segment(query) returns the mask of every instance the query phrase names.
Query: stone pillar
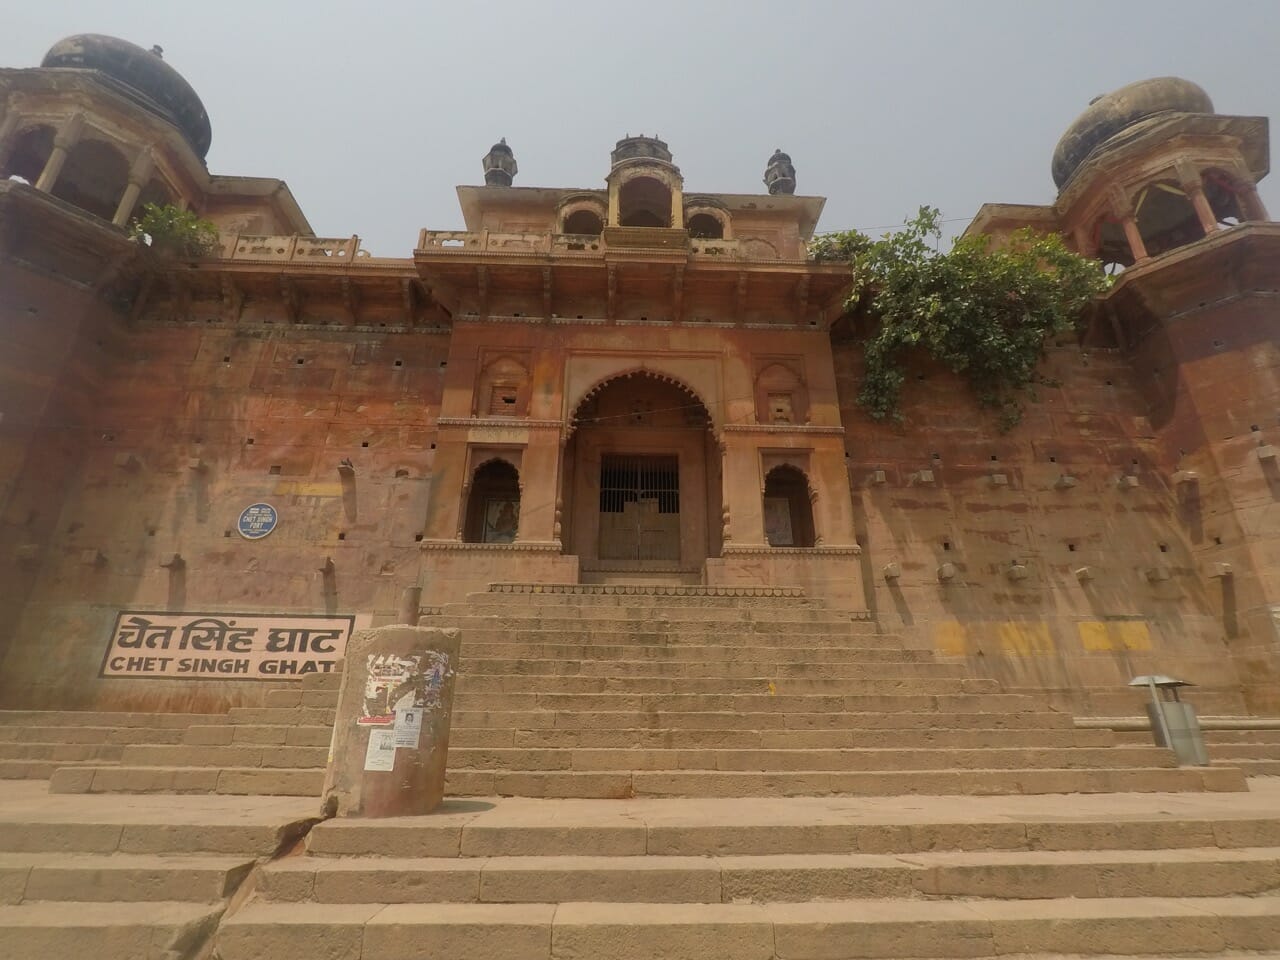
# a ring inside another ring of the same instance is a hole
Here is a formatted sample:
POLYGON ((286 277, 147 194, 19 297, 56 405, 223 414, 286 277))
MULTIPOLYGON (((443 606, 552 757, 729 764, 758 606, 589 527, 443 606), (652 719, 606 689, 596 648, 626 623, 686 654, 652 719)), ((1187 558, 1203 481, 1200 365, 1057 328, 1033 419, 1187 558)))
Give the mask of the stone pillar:
POLYGON ((358 631, 348 644, 324 791, 323 814, 369 818, 424 815, 433 811, 443 799, 455 675, 459 658, 460 634, 457 629, 391 626, 358 631))
POLYGON ((671 187, 671 220, 670 224, 672 228, 680 229, 684 227, 683 196, 682 190, 675 187, 671 187))
POLYGON ((1199 171, 1189 162, 1179 161, 1175 166, 1180 184, 1193 205, 1205 235, 1210 236, 1218 230, 1217 219, 1205 194, 1199 171))
POLYGON ((411 626, 417 626, 419 622, 422 591, 422 586, 411 586, 405 588, 402 592, 397 622, 411 626))
POLYGON ((1073 231, 1073 237, 1076 248, 1076 252, 1081 256, 1088 258, 1095 258, 1099 255, 1095 245, 1093 242, 1091 232, 1084 226, 1077 226, 1073 231))
POLYGON ((143 149, 136 158, 130 170, 128 184, 113 218, 113 224, 121 227, 125 226, 133 212, 139 196, 154 167, 154 158, 149 149, 143 149))
POLYGON ((51 192, 60 174, 69 152, 80 140, 83 127, 83 115, 77 113, 67 120, 55 136, 53 148, 42 172, 35 185, 37 189, 47 193, 51 192))
POLYGON ((1147 260, 1149 256, 1137 225, 1135 214, 1128 196, 1118 187, 1113 187, 1109 193, 1110 206, 1113 214, 1120 222, 1135 263, 1147 260))
POLYGON ((1247 221, 1269 221, 1269 215, 1260 197, 1255 185, 1251 183, 1245 183, 1238 189, 1237 196, 1242 208, 1241 212, 1247 221))
POLYGON ((0 126, 0 175, 6 169, 12 150, 14 136, 19 120, 19 114, 11 107, 0 126))
POLYGON ((620 223, 620 189, 616 178, 611 180, 608 185, 608 197, 607 226, 618 226, 620 223))

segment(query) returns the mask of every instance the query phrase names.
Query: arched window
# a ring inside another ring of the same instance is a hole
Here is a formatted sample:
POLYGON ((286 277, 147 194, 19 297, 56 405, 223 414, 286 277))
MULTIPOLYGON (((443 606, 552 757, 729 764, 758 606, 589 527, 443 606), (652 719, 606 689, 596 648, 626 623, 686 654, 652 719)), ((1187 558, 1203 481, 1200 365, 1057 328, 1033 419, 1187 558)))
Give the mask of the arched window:
POLYGON ((660 180, 646 176, 637 176, 620 186, 620 225, 635 227, 669 227, 671 223, 671 192, 669 187, 660 180))
POLYGON ((1204 229, 1192 203, 1181 186, 1173 182, 1159 181, 1141 188, 1134 201, 1136 223, 1149 256, 1156 256, 1204 238, 1204 229))
POLYGON ((579 209, 570 214, 564 221, 563 234, 582 235, 600 235, 603 229, 602 218, 595 212, 589 209, 579 209))
POLYGON ((116 147, 101 141, 86 138, 72 148, 52 190, 53 195, 105 220, 111 221, 128 185, 129 163, 116 147))
POLYGON ((170 205, 174 203, 174 198, 172 193, 164 182, 158 179, 152 179, 141 192, 135 205, 133 216, 136 218, 140 216, 146 203, 158 206, 170 205))
POLYGON ((484 463, 475 471, 468 496, 464 528, 464 541, 476 543, 511 543, 516 540, 519 526, 520 496, 519 474, 515 467, 504 460, 494 459, 484 463))
POLYGON ((780 465, 770 470, 766 477, 763 501, 764 524, 766 539, 771 547, 813 547, 815 542, 814 522, 807 478, 801 470, 789 465, 780 465))
POLYGON ((0 179, 10 179, 19 178, 32 185, 36 183, 45 166, 53 148, 55 132, 52 127, 42 125, 28 129, 16 137, 6 165, 0 172, 0 179))
POLYGON ((724 226, 720 219, 708 213, 697 213, 689 218, 686 225, 692 239, 724 239, 724 226))

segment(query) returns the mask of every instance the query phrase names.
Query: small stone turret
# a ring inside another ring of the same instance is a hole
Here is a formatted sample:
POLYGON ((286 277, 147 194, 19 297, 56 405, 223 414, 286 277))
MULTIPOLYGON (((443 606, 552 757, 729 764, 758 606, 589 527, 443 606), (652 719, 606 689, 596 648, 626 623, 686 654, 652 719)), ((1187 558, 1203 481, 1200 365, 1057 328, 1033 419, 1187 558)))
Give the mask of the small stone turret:
POLYGON ((764 181, 770 195, 793 195, 796 187, 796 172, 789 155, 785 153, 779 148, 775 150, 768 162, 764 176, 764 181))
POLYGON ((486 185, 510 186, 518 171, 518 167, 512 150, 507 144, 504 137, 498 143, 494 144, 482 160, 485 181, 486 185))

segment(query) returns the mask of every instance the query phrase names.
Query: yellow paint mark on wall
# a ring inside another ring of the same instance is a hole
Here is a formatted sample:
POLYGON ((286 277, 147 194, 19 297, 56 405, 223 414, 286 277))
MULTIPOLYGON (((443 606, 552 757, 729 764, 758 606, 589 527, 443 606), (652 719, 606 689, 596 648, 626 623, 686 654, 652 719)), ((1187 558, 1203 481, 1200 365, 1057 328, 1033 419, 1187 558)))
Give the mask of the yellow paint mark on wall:
POLYGON ((279 481, 274 491, 276 496, 298 496, 339 497, 343 495, 342 483, 309 481, 279 481))
POLYGON ((937 652, 951 656, 964 656, 967 652, 967 634, 964 626, 957 620, 939 621, 933 628, 933 638, 937 652))
POLYGON ((1148 624, 1144 621, 1117 621, 1111 625, 1114 629, 1121 647, 1128 650, 1152 650, 1152 642, 1148 624))
POLYGON ((1021 656, 1034 656, 1054 653, 1054 647, 1048 625, 1042 621, 1010 621, 996 624, 997 634, 1001 649, 1004 653, 1021 656))
POLYGON ((1092 652, 1102 652, 1118 650, 1152 650, 1152 641, 1148 624, 1144 621, 1133 620, 1127 621, 1080 621, 1077 626, 1083 649, 1092 652))
POLYGON ((1113 649, 1111 637, 1106 623, 1099 621, 1082 621, 1076 624, 1083 649, 1092 652, 1101 652, 1113 649))

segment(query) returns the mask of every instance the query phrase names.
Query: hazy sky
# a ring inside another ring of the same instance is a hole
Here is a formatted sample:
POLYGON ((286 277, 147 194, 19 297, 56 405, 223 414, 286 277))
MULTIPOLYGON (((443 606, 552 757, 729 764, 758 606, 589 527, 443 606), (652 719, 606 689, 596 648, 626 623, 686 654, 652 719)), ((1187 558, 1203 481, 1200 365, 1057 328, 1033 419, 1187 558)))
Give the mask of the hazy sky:
MULTIPOLYGON (((494 141, 505 135, 521 166, 516 185, 602 187, 612 144, 625 133, 658 133, 669 143, 690 192, 761 192, 765 161, 778 145, 794 157, 800 192, 829 198, 819 229, 876 228, 899 223, 924 202, 967 221, 984 201, 1045 203, 1055 196, 1048 165, 1056 140, 1092 97, 1138 79, 1174 73, 1203 85, 1222 114, 1280 116, 1280 1, 998 0, 863 2, 831 0, 728 0, 395 2, 126 0, 6 4, 0 66, 35 66, 55 40, 72 33, 105 32, 148 47, 157 43, 200 94, 213 121, 212 172, 285 178, 319 235, 360 235, 378 256, 409 256, 420 228, 460 228, 454 185, 482 182, 480 159, 494 141)), ((1280 187, 1267 180, 1261 190, 1272 214, 1280 216, 1280 187)))

